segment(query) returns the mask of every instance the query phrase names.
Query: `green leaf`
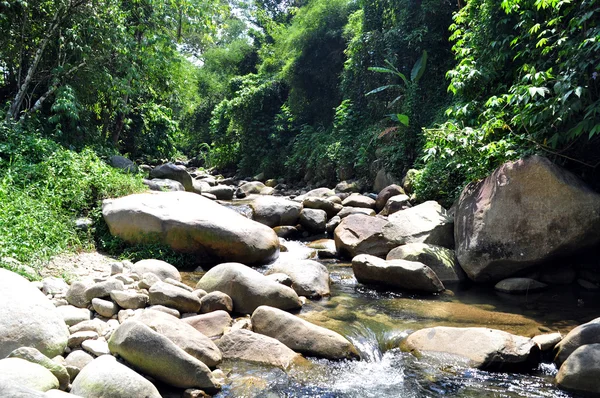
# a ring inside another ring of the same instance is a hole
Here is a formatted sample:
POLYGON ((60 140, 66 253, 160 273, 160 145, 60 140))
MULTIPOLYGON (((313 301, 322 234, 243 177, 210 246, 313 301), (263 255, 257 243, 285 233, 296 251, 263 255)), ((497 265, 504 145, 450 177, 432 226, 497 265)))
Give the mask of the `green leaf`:
POLYGON ((419 59, 415 64, 412 70, 411 75, 411 81, 417 83, 422 76, 423 76, 426 66, 428 55, 427 56, 427 51, 424 50, 422 55, 419 59))
POLYGON ((379 87, 365 94, 366 96, 380 92, 390 88, 396 87, 400 88, 400 86, 396 84, 391 84, 393 85, 387 85, 379 87))
POLYGON ((407 127, 409 126, 409 118, 407 115, 403 114, 392 114, 387 116, 391 117, 389 118, 392 120, 400 123, 407 127))

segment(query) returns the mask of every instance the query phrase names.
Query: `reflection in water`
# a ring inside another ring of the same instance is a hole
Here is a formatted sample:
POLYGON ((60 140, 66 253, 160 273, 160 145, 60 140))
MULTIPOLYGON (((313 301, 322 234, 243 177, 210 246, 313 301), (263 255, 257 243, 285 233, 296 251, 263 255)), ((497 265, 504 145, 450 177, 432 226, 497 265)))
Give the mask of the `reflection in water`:
MULTIPOLYGON (((483 326, 528 336, 553 331, 567 332, 575 326, 595 318, 600 311, 600 301, 596 297, 585 297, 585 307, 576 306, 582 293, 570 286, 560 286, 535 296, 499 296, 489 287, 453 287, 453 291, 440 294, 423 296, 372 288, 359 284, 354 277, 350 264, 326 260, 326 264, 331 274, 331 297, 316 301, 308 301, 298 315, 316 324, 335 330, 348 338, 360 352, 361 361, 331 361, 320 359, 311 359, 309 367, 291 369, 286 371, 241 362, 225 363, 220 366, 227 376, 226 384, 218 397, 322 397, 326 398, 403 397, 411 398, 448 396, 455 397, 576 397, 556 388, 553 381, 557 370, 552 364, 541 364, 539 368, 527 374, 492 373, 468 368, 463 362, 450 358, 427 356, 419 358, 398 349, 400 342, 413 330, 440 325, 466 327, 483 326)), ((310 258, 315 252, 300 242, 283 241, 288 251, 282 254, 281 261, 310 258)), ((189 281, 196 281, 201 274, 183 275, 189 281)), ((258 271, 266 271, 268 266, 258 271)))

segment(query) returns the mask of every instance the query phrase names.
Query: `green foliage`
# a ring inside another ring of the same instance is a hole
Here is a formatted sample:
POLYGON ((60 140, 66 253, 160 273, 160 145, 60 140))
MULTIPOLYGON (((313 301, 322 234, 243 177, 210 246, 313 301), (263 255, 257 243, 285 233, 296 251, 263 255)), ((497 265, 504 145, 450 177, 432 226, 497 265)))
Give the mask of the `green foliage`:
POLYGON ((11 257, 25 263, 36 265, 54 255, 66 250, 81 249, 89 245, 85 237, 76 232, 74 222, 75 218, 85 215, 98 206, 100 200, 109 197, 120 196, 146 189, 140 179, 112 168, 99 158, 91 149, 86 149, 79 153, 66 149, 47 139, 42 138, 33 130, 22 130, 20 125, 1 123, 0 128, 0 171, 2 175, 0 182, 0 227, 3 232, 0 236, 0 257, 11 257))

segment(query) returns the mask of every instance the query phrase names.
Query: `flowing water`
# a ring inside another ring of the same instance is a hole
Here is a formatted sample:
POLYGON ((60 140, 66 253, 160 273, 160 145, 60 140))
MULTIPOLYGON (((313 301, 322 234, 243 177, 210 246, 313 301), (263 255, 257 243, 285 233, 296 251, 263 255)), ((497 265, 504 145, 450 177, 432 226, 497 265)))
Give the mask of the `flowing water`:
MULTIPOLYGON (((399 344, 411 331, 431 326, 488 327, 526 336, 558 331, 564 334, 577 325, 597 317, 600 312, 600 301, 597 294, 581 291, 572 285, 558 286, 536 295, 514 296, 499 294, 490 287, 470 287, 450 286, 448 291, 438 295, 423 296, 367 287, 357 282, 352 273, 351 265, 333 260, 323 260, 331 275, 331 297, 308 302, 297 315, 316 324, 335 330, 353 342, 361 354, 361 361, 333 361, 310 358, 309 363, 286 371, 240 362, 225 362, 220 366, 227 376, 227 381, 218 397, 357 397, 576 397, 577 395, 558 390, 553 382, 557 369, 549 361, 528 373, 503 373, 482 371, 470 368, 455 358, 425 356, 418 358, 399 349, 399 344)), ((281 254, 280 260, 314 258, 316 253, 301 242, 283 241, 288 251, 281 254)), ((202 272, 184 274, 186 282, 193 285, 202 276, 202 272)))

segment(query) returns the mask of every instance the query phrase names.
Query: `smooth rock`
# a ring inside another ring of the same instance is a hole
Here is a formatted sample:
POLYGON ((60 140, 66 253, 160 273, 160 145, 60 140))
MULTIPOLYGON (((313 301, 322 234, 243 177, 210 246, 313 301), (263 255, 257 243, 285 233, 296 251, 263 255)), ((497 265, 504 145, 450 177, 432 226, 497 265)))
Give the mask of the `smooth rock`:
POLYGON ((82 342, 81 347, 87 352, 92 354, 96 356, 108 355, 110 352, 108 344, 105 340, 97 339, 90 339, 82 342))
MULTIPOLYGON (((162 281, 168 278, 175 279, 173 280, 181 281, 181 276, 177 268, 170 264, 164 261, 155 259, 144 259, 146 260, 141 260, 133 264, 131 272, 137 274, 142 277, 142 281, 146 275, 146 273, 151 273, 155 275, 162 281)), ((147 287, 148 289, 151 285, 147 287)))
POLYGON ((81 350, 75 350, 70 353, 65 359, 67 365, 76 367, 81 370, 87 365, 95 359, 89 354, 81 350))
POLYGON ((376 201, 375 210, 379 211, 383 210, 387 203, 390 198, 399 195, 404 195, 404 191, 403 188, 396 184, 392 184, 387 186, 380 191, 379 192, 376 201))
POLYGON ((100 315, 106 318, 110 318, 118 313, 119 309, 118 305, 111 301, 105 300, 98 298, 94 298, 92 301, 92 305, 95 311, 100 315))
POLYGON ((133 320, 127 320, 114 332, 109 341, 110 351, 119 355, 135 368, 146 374, 175 387, 184 388, 199 388, 214 391, 220 388, 214 379, 210 370, 204 363, 187 353, 168 338, 162 335, 140 322, 133 320))
POLYGON ((397 195, 389 198, 386 203, 380 214, 386 216, 388 216, 397 212, 411 207, 410 202, 409 196, 405 195, 397 195))
POLYGON ((293 201, 278 197, 260 196, 249 204, 253 211, 253 220, 265 225, 272 227, 287 225, 296 225, 300 216, 300 212, 302 211, 302 204, 293 201))
POLYGON ((589 344, 581 346, 575 350, 561 366, 556 377, 556 382, 561 388, 587 394, 600 394, 600 344, 589 344))
POLYGON ((87 340, 94 340, 98 338, 99 337, 97 333, 92 331, 82 331, 70 335, 68 341, 68 347, 71 348, 75 348, 81 346, 82 343, 87 340))
POLYGON ((94 281, 91 279, 84 279, 73 282, 68 289, 66 296, 66 300, 72 305, 79 308, 86 308, 91 302, 91 298, 89 301, 86 297, 86 290, 94 284, 94 281))
POLYGON ((254 312, 251 319, 253 331, 274 338, 293 350, 306 355, 331 359, 347 359, 359 357, 357 350, 348 340, 339 334, 328 329, 318 326, 279 309, 266 306, 260 306, 254 312))
POLYGON ((410 243, 426 243, 441 246, 448 248, 454 248, 454 225, 453 218, 448 215, 447 211, 434 201, 428 201, 414 207, 391 214, 388 218, 389 224, 383 227, 383 235, 389 240, 398 243, 398 245, 410 243))
POLYGON ((318 298, 330 295, 330 286, 329 288, 330 279, 329 272, 325 266, 313 260, 298 260, 294 261, 280 262, 274 264, 268 273, 281 273, 287 275, 291 278, 292 282, 291 288, 300 296, 305 296, 311 298, 318 298))
POLYGON ((336 215, 342 219, 343 219, 351 215, 363 215, 370 216, 372 217, 376 215, 375 211, 373 209, 367 208, 354 207, 346 206, 336 215))
POLYGON ((540 351, 549 351, 553 350, 558 343, 562 340, 562 335, 559 333, 547 333, 549 334, 537 335, 532 338, 533 342, 539 347, 540 351))
POLYGON ((66 294, 69 288, 69 286, 63 279, 54 277, 47 277, 42 280, 42 292, 45 294, 49 294, 53 295, 60 294, 66 294))
POLYGON ((306 208, 301 211, 299 219, 299 223, 305 228, 309 231, 315 233, 320 233, 326 230, 327 217, 327 213, 323 210, 315 209, 310 209, 306 208))
POLYGON ((4 358, 14 350, 20 347, 26 346, 35 348, 48 357, 53 357, 62 353, 66 347, 69 331, 60 312, 43 293, 24 278, 17 274, 4 269, 0 269, 0 325, 0 358, 4 358))
POLYGON ((94 331, 99 335, 103 335, 107 332, 108 327, 107 323, 97 318, 93 318, 95 319, 88 320, 81 322, 69 327, 69 330, 71 334, 83 331, 94 331))
POLYGON ((537 347, 531 339, 511 334, 503 331, 485 328, 460 328, 439 326, 419 330, 409 335, 403 344, 405 349, 422 353, 433 352, 452 354, 468 359, 471 367, 487 370, 497 370, 510 369, 535 365, 539 352, 537 347))
POLYGON ((247 330, 240 329, 227 334, 218 340, 217 344, 223 355, 224 359, 242 360, 286 369, 302 359, 302 357, 282 343, 273 338, 247 330))
POLYGON ((137 171, 137 167, 134 162, 127 158, 119 155, 114 155, 110 157, 108 162, 110 166, 128 172, 133 173, 137 171))
POLYGON ((155 398, 161 398, 161 395, 153 384, 145 378, 129 368, 117 362, 115 358, 109 355, 104 355, 94 360, 82 369, 74 381, 72 386, 71 393, 79 395, 86 398, 130 398, 134 397, 155 398))
POLYGON ((279 240, 271 228, 248 219, 236 212, 199 195, 185 192, 174 192, 170 193, 152 193, 132 195, 117 199, 111 199, 103 201, 103 215, 112 234, 132 243, 161 243, 166 244, 176 251, 193 254, 205 262, 226 261, 243 261, 248 264, 269 262, 277 258, 279 253, 279 240))
POLYGON ((168 192, 185 191, 184 186, 179 182, 174 180, 168 179, 160 179, 156 178, 151 180, 145 179, 143 181, 144 185, 148 186, 150 190, 154 191, 163 192, 168 192))
POLYGON ((267 187, 260 181, 250 181, 252 182, 247 182, 241 185, 236 192, 236 196, 239 198, 242 198, 252 194, 260 194, 262 190, 267 187))
POLYGON ((454 251, 440 246, 426 244, 424 243, 410 243, 393 249, 386 255, 386 260, 403 260, 420 262, 426 265, 432 269, 443 283, 448 282, 462 282, 468 278, 456 260, 454 251))
POLYGON ((181 288, 190 292, 193 292, 193 288, 179 281, 175 280, 171 278, 167 278, 163 281, 166 283, 168 283, 174 286, 181 288))
POLYGON ((526 159, 503 164, 484 180, 470 184, 463 191, 457 204, 455 233, 457 259, 472 280, 479 282, 497 281, 559 256, 571 253, 600 241, 600 195, 593 191, 573 175, 539 156, 533 156, 526 159))
POLYGON ((329 234, 333 234, 334 231, 341 222, 341 217, 340 217, 336 215, 329 220, 326 225, 326 232, 329 234))
POLYGON ((530 278, 508 278, 502 280, 495 285, 495 290, 505 293, 512 294, 524 294, 536 292, 546 289, 549 286, 530 278))
POLYGON ((563 338, 561 342, 557 344, 555 349, 557 353, 554 360, 555 363, 560 366, 576 349, 584 345, 591 344, 600 344, 600 323, 596 320, 578 326, 573 329, 563 338))
POLYGON ((31 347, 22 347, 15 350, 9 354, 8 358, 19 358, 42 366, 51 372, 55 376, 59 383, 58 389, 66 390, 70 382, 70 377, 65 367, 47 357, 36 349, 31 347))
POLYGON ((215 199, 220 200, 232 200, 234 196, 235 192, 235 188, 226 185, 222 185, 218 185, 212 186, 202 191, 203 195, 209 194, 210 195, 214 195, 215 199))
POLYGON ((181 320, 188 324, 201 333, 210 338, 217 337, 223 335, 225 329, 231 326, 232 322, 232 317, 225 311, 220 310, 208 313, 185 318, 181 320))
POLYGON ((385 257, 390 250, 399 245, 394 242, 389 242, 382 234, 383 227, 389 223, 385 219, 360 214, 362 215, 351 215, 344 218, 334 231, 334 238, 337 250, 341 257, 352 258, 360 254, 369 254, 381 257, 385 257))
POLYGON ((52 372, 43 366, 20 358, 6 358, 0 360, 0 385, 9 384, 18 384, 24 387, 30 388, 34 390, 44 392, 53 389, 59 388, 59 382, 52 372))
POLYGON ((168 179, 176 181, 182 184, 185 190, 189 192, 194 192, 192 179, 188 172, 182 167, 176 165, 172 163, 167 163, 162 165, 158 166, 151 170, 149 174, 150 178, 155 179, 168 179))
POLYGON ((133 320, 142 323, 163 336, 166 337, 180 348, 212 369, 222 361, 221 353, 213 342, 206 336, 198 331, 192 326, 180 319, 164 313, 151 310, 144 310, 140 314, 133 318, 133 320))
POLYGON ((145 294, 139 293, 135 291, 129 290, 124 291, 112 291, 110 294, 111 299, 117 303, 119 307, 126 309, 133 309, 144 308, 148 305, 149 301, 149 296, 145 294))
POLYGON ((419 291, 433 293, 440 292, 445 289, 443 284, 439 279, 433 270, 424 264, 418 262, 402 260, 384 260, 374 256, 368 255, 360 255, 353 258, 352 263, 352 267, 356 278, 359 282, 369 284, 378 284, 396 287, 401 289, 419 291))
POLYGON ((375 209, 376 201, 364 195, 357 194, 353 194, 348 197, 341 202, 344 207, 367 208, 365 209, 375 209))
POLYGON ((204 314, 215 311, 219 310, 223 310, 229 312, 233 311, 233 302, 231 298, 226 294, 222 292, 218 291, 213 291, 204 296, 200 299, 201 303, 200 313, 204 314))
POLYGON ((72 326, 82 322, 91 320, 93 314, 88 309, 84 308, 79 308, 69 305, 57 307, 57 310, 66 324, 68 326, 72 326))
POLYGON ((296 309, 302 306, 297 294, 290 288, 273 281, 256 271, 242 264, 236 263, 224 263, 212 268, 201 278, 196 287, 204 290, 208 292, 216 291, 220 291, 228 295, 232 298, 235 312, 250 314, 260 305, 269 305, 277 308, 286 309, 296 309))
POLYGON ((149 291, 149 299, 151 305, 163 305, 177 310, 182 313, 189 312, 193 312, 197 313, 200 309, 201 305, 200 299, 192 293, 186 290, 164 282, 158 282, 153 284, 149 291))
POLYGON ((115 290, 125 290, 125 286, 123 282, 116 279, 112 278, 107 280, 97 283, 89 287, 85 290, 85 294, 86 300, 92 301, 92 299, 97 298, 102 298, 109 297, 111 292, 115 290))
POLYGON ((177 310, 172 308, 166 307, 162 305, 153 305, 146 308, 153 310, 165 313, 169 315, 171 315, 177 318, 181 318, 181 313, 177 310))
POLYGON ((333 217, 343 209, 343 205, 335 203, 330 199, 331 197, 326 198, 309 196, 304 198, 302 204, 304 208, 317 209, 322 210, 326 212, 328 217, 329 218, 333 217))

